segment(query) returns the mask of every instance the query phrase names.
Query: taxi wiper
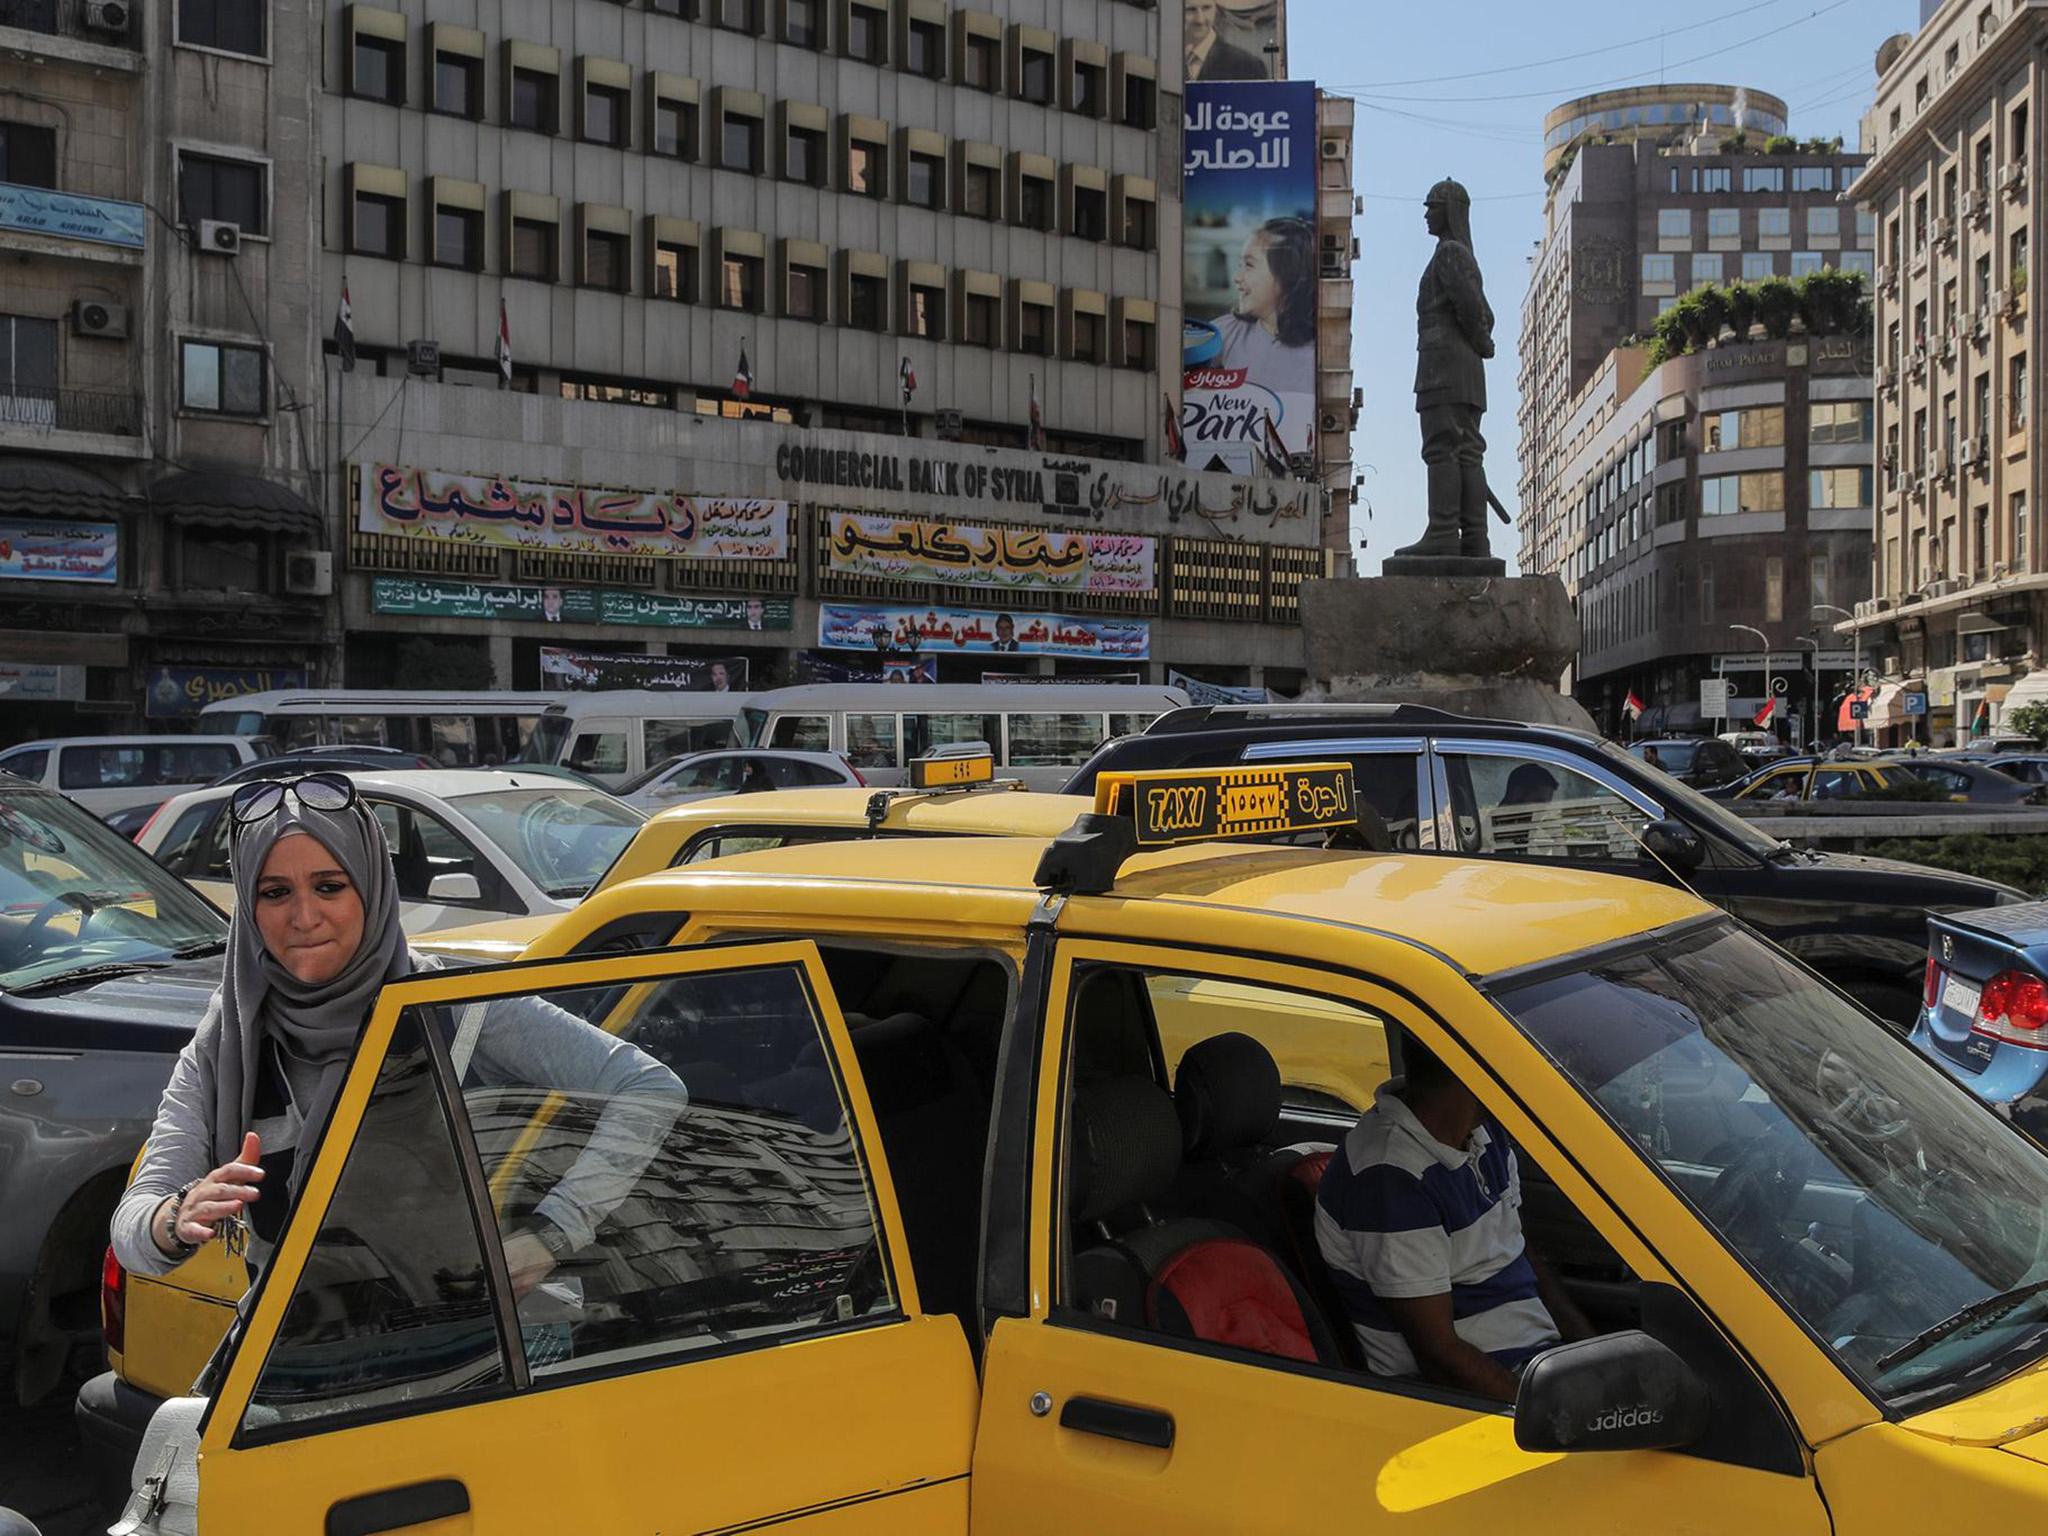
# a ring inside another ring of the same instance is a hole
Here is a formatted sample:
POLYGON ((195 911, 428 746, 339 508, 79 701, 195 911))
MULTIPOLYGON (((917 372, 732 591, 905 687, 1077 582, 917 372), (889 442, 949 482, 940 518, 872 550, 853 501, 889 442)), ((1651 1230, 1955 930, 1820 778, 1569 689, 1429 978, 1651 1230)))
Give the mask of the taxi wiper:
POLYGON ((166 960, 105 963, 78 968, 7 989, 17 996, 28 996, 69 989, 123 976, 159 969, 170 963, 166 960))
POLYGON ((2048 1291, 2048 1280, 2041 1280, 1980 1299, 1930 1327, 1878 1360, 1875 1367, 1879 1370, 1887 1370, 1912 1358, 1945 1339, 1974 1325, 2005 1315, 2033 1297, 2048 1291))
POLYGON ((184 960, 204 958, 224 952, 227 947, 227 940, 223 938, 198 941, 172 949, 170 953, 173 960, 184 960))

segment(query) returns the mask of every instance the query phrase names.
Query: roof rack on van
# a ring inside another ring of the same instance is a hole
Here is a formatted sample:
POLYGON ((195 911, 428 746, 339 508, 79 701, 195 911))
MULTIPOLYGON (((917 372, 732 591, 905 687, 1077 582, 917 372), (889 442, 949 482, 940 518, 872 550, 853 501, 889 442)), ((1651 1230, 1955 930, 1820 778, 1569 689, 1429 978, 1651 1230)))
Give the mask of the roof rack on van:
POLYGON ((1305 703, 1221 704, 1191 706, 1170 711, 1156 718, 1142 734, 1149 736, 1176 734, 1248 724, 1302 724, 1323 721, 1376 721, 1397 724, 1476 724, 1514 726, 1523 723, 1465 715, 1431 706, 1406 703, 1305 703))

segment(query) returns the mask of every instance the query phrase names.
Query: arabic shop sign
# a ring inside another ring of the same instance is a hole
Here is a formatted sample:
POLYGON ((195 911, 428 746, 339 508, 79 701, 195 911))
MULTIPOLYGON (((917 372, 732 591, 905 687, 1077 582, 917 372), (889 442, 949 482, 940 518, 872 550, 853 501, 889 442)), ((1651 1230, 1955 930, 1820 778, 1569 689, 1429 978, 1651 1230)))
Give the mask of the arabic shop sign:
POLYGON ((826 603, 820 608, 819 641, 821 648, 877 652, 877 636, 886 637, 890 650, 939 653, 1004 653, 1137 660, 1149 659, 1150 627, 1146 621, 949 608, 918 608, 826 603))
POLYGON ((118 582, 118 525, 111 523, 76 523, 0 520, 0 578, 109 584, 118 582))
POLYGON ((139 250, 145 248, 146 210, 142 204, 0 182, 0 228, 23 232, 139 250))
POLYGON ((1113 534, 1073 534, 1029 529, 927 521, 837 511, 820 513, 827 519, 829 568, 834 572, 875 578, 1009 589, 1039 589, 1093 593, 1144 594, 1156 590, 1156 542, 1147 536, 1113 534))
POLYGON ((161 666, 151 670, 145 688, 145 718, 167 718, 195 715, 207 704, 252 693, 284 689, 302 689, 308 686, 308 671, 303 668, 241 668, 161 666))
POLYGON ((605 654, 542 646, 539 655, 543 688, 579 691, 626 689, 704 692, 743 691, 747 686, 748 662, 744 657, 718 658, 674 657, 639 654, 605 654))
POLYGON ((788 630, 792 625, 793 601, 787 597, 699 597, 616 590, 480 584, 397 577, 375 577, 372 588, 372 610, 386 615, 548 623, 558 622, 694 629, 713 628, 788 630))
POLYGON ((789 554, 788 502, 768 499, 689 496, 674 492, 625 490, 449 474, 386 463, 360 465, 359 529, 369 533, 444 540, 457 543, 578 553, 682 559, 783 559, 789 554))

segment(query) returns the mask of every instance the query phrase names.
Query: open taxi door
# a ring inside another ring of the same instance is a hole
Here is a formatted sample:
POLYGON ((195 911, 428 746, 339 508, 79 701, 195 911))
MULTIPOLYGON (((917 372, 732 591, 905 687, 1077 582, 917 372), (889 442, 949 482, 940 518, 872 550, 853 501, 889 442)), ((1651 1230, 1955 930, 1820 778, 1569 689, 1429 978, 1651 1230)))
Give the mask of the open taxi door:
POLYGON ((390 985, 378 1003, 200 1432, 198 1518, 203 1530, 488 1531, 815 1529, 840 1532, 963 1532, 976 1398, 975 1370, 958 1320, 923 1315, 874 1115, 816 947, 777 941, 437 973, 390 985))

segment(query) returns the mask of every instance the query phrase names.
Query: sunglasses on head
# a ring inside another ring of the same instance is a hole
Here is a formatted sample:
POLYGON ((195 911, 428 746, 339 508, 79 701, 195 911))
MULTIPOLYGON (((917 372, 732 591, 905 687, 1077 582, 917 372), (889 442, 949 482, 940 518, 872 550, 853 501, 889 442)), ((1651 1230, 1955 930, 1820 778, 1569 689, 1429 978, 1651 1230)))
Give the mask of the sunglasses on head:
POLYGON ((245 825, 260 821, 275 813, 283 804, 287 794, 293 795, 304 808, 328 812, 341 811, 354 804, 358 797, 354 781, 336 772, 315 772, 293 778, 255 781, 239 787, 230 800, 231 817, 236 823, 245 825))

